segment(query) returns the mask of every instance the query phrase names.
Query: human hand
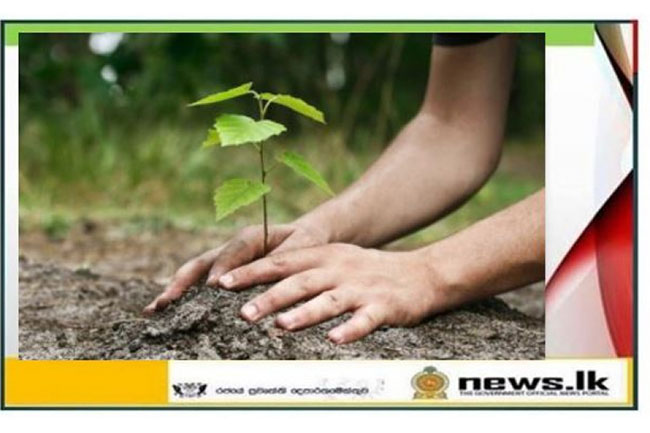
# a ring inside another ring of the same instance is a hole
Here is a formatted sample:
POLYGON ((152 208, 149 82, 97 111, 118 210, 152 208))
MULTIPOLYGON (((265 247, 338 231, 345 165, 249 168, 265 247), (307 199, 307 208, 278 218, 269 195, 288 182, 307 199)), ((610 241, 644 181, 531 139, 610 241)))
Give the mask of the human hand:
MULTIPOLYGON (((216 286, 219 278, 225 273, 233 269, 246 264, 264 255, 264 241, 263 226, 250 226, 243 229, 229 241, 217 248, 208 251, 188 261, 177 270, 171 281, 160 295, 144 308, 143 313, 148 315, 164 309, 173 301, 181 297, 186 290, 207 274, 206 284, 210 286, 216 286)), ((327 243, 327 237, 325 233, 302 224, 293 223, 283 225, 269 226, 268 236, 269 255, 298 248, 310 247, 327 243)))
POLYGON ((220 286, 230 290, 239 290, 258 284, 281 280, 266 292, 256 297, 242 307, 241 314, 245 319, 254 322, 270 314, 305 300, 304 304, 278 316, 275 324, 285 329, 292 331, 312 326, 347 312, 354 312, 349 320, 329 331, 328 337, 337 344, 352 342, 365 336, 382 325, 410 326, 417 323, 430 314, 455 306, 458 302, 441 276, 432 266, 427 256, 420 250, 409 252, 390 252, 363 248, 347 244, 329 244, 316 247, 278 253, 232 270, 219 278, 220 286))

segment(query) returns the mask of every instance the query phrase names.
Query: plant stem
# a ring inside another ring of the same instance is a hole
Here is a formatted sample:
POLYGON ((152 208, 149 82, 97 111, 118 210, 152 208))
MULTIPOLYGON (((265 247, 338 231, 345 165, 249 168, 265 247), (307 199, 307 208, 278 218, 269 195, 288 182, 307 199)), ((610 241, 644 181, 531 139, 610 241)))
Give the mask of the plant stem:
MULTIPOLYGON (((266 194, 262 196, 263 220, 263 226, 264 236, 263 251, 264 257, 268 252, 268 226, 267 205, 266 194)), ((261 174, 261 181, 264 185, 266 176, 267 173, 265 169, 264 156, 264 144, 260 143, 259 151, 261 174)))
MULTIPOLYGON (((263 231, 264 235, 263 246, 263 255, 266 256, 268 252, 268 223, 267 204, 266 193, 262 197, 263 221, 263 231)), ((261 181, 264 185, 267 173, 265 168, 264 153, 264 144, 262 141, 259 145, 260 171, 261 175, 261 181)), ((264 119, 266 111, 270 102, 263 106, 261 98, 257 95, 258 104, 260 112, 260 120, 264 119)))

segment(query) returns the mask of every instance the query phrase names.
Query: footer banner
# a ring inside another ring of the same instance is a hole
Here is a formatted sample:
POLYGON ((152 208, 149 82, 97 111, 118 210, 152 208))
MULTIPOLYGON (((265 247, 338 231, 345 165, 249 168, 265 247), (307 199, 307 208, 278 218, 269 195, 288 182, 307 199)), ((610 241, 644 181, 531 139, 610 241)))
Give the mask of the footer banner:
POLYGON ((631 359, 565 360, 512 361, 374 361, 171 361, 169 365, 169 401, 174 404, 205 404, 226 405, 249 404, 272 405, 374 405, 401 406, 405 405, 486 406, 502 405, 506 406, 583 405, 588 406, 632 405, 631 359))

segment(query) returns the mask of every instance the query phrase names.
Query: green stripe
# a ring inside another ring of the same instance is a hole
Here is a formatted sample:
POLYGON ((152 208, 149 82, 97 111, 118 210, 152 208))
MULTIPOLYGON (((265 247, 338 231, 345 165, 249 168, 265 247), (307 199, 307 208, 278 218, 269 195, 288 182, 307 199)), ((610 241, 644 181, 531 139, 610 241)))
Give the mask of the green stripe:
POLYGON ((366 32, 379 33, 419 33, 442 32, 496 32, 519 33, 546 33, 546 45, 593 45, 594 35, 594 23, 551 22, 519 22, 515 23, 501 22, 324 22, 81 22, 77 23, 61 22, 44 22, 40 23, 12 22, 5 24, 5 45, 18 45, 19 33, 84 33, 107 32, 144 33, 248 33, 253 32, 276 33, 302 33, 339 32, 362 33, 366 32))

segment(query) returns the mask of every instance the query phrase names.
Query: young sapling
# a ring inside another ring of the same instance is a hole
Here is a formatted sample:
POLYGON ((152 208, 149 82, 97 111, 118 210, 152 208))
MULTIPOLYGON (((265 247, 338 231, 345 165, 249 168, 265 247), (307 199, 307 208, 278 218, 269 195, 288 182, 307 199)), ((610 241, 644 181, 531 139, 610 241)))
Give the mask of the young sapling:
MULTIPOLYGON (((218 146, 236 146, 246 144, 252 144, 258 152, 260 180, 236 178, 226 180, 215 190, 214 199, 217 222, 239 209, 261 199, 264 240, 264 255, 268 254, 268 228, 267 195, 271 190, 267 177, 272 167, 267 169, 265 158, 265 142, 274 136, 281 134, 287 130, 284 125, 266 118, 267 111, 272 104, 281 105, 317 122, 325 124, 324 114, 301 99, 285 94, 259 93, 251 88, 253 83, 249 82, 222 92, 212 94, 188 105, 198 106, 223 102, 238 97, 249 95, 256 100, 259 111, 259 120, 240 114, 219 114, 216 118, 213 127, 208 130, 207 136, 201 146, 207 148, 218 146)), ((286 151, 275 154, 275 160, 291 169, 297 174, 305 178, 330 195, 334 194, 325 179, 304 157, 293 151, 286 151)))

